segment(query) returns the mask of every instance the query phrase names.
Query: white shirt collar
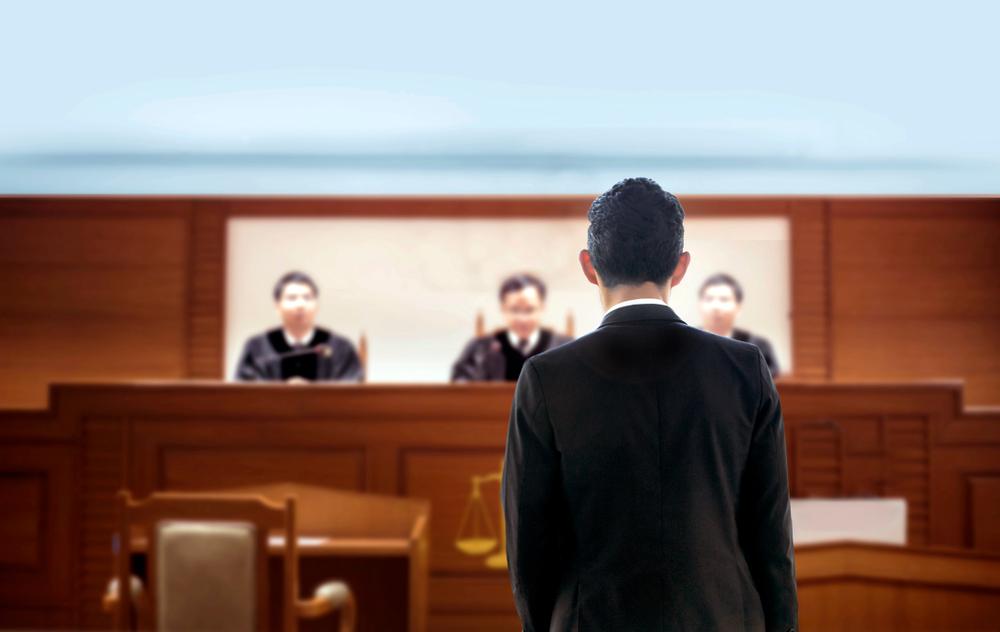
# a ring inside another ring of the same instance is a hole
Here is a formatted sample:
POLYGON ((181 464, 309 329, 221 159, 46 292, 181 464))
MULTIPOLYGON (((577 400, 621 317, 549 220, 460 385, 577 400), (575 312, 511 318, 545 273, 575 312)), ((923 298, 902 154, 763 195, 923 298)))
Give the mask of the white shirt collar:
MULTIPOLYGON (((538 342, 540 337, 541 328, 537 328, 528 339, 527 345, 524 351, 534 349, 538 342)), ((515 349, 519 349, 519 343, 521 342, 521 338, 511 330, 509 328, 507 331, 508 340, 515 349)))
POLYGON ((613 306, 606 311, 605 315, 617 309, 624 307, 635 305, 657 305, 668 306, 665 302, 660 299, 650 298, 642 298, 638 299, 635 299, 624 301, 613 306))
POLYGON ((284 337, 287 343, 290 347, 301 346, 306 346, 312 339, 316 329, 312 327, 302 339, 296 339, 290 334, 288 330, 283 328, 284 337))

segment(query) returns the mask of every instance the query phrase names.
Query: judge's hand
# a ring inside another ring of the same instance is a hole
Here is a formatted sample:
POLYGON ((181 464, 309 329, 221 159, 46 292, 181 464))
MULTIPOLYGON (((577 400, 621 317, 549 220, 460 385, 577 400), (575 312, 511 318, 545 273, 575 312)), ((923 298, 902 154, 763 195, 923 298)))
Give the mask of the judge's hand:
POLYGON ((291 384, 307 384, 311 381, 301 376, 292 376, 286 380, 286 383, 291 384))

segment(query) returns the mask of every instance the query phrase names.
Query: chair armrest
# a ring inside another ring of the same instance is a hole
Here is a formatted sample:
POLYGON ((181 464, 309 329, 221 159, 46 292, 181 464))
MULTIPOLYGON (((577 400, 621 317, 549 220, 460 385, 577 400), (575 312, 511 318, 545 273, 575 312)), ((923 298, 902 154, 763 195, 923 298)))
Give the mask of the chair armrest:
POLYGON ((316 618, 336 610, 340 610, 340 632, 353 632, 356 618, 356 607, 354 595, 346 583, 338 581, 332 581, 321 585, 316 589, 312 599, 297 602, 297 613, 300 618, 316 618))
MULTIPOLYGON (((118 603, 118 578, 112 578, 109 583, 105 594, 102 600, 102 610, 105 612, 113 612, 118 603)), ((133 575, 130 578, 130 583, 132 603, 137 605, 144 591, 142 580, 133 575)))

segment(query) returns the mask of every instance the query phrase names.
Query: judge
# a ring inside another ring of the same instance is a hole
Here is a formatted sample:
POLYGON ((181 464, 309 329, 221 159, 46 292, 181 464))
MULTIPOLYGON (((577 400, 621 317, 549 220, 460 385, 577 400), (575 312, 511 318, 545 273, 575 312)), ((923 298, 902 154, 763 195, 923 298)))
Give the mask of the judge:
POLYGON ((570 341, 570 337, 558 334, 540 326, 545 307, 546 288, 541 280, 529 274, 521 274, 509 278, 501 285, 499 295, 501 311, 508 327, 496 333, 476 338, 468 343, 453 366, 451 378, 452 382, 481 381, 516 381, 526 359, 570 341))
POLYGON ((773 377, 779 377, 780 369, 773 348, 767 339, 735 327, 735 322, 741 311, 743 296, 743 290, 739 283, 730 275, 719 273, 710 277, 702 284, 699 294, 699 306, 703 329, 712 333, 755 345, 759 348, 773 377))
POLYGON ((250 338, 244 347, 235 378, 241 381, 363 381, 364 368, 353 344, 347 339, 315 325, 318 308, 318 290, 314 281, 303 272, 289 272, 280 278, 274 288, 275 309, 282 321, 282 326, 250 338))

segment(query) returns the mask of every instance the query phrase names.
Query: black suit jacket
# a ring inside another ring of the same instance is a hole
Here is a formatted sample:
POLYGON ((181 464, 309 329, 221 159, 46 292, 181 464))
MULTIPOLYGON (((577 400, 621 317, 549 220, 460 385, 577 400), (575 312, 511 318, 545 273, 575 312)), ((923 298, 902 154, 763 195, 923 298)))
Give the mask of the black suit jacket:
POLYGON ((757 347, 688 326, 666 305, 635 305, 610 311, 595 332, 527 360, 518 381, 511 413, 502 483, 509 571, 517 609, 525 630, 786 631, 797 627, 797 605, 784 434, 779 399, 763 357, 757 347))

